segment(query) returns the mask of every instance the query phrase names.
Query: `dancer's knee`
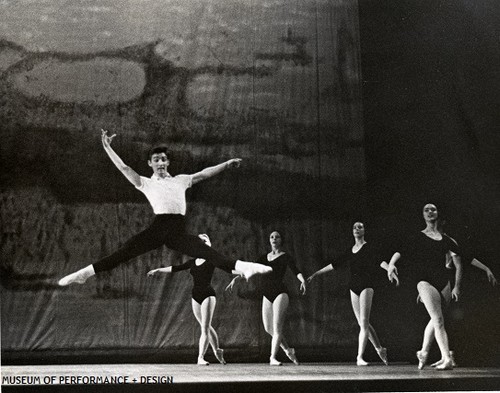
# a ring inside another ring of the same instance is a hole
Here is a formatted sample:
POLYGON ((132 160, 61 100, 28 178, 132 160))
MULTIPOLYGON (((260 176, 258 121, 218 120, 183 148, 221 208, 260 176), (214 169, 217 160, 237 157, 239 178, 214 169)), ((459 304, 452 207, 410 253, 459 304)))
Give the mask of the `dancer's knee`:
POLYGON ((445 318, 441 315, 437 315, 432 317, 433 324, 435 329, 444 329, 445 324, 444 319, 445 318))
POLYGON ((361 330, 368 332, 370 325, 369 319, 365 317, 360 317, 358 321, 358 323, 360 327, 361 330))

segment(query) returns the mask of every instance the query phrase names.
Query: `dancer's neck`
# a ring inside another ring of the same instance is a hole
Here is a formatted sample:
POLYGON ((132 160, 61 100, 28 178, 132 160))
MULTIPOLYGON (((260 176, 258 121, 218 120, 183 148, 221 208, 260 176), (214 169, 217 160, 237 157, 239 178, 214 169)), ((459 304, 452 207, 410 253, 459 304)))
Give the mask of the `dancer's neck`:
POLYGON ((366 241, 364 239, 364 237, 355 237, 355 246, 359 247, 364 246, 362 245, 366 244, 366 241))

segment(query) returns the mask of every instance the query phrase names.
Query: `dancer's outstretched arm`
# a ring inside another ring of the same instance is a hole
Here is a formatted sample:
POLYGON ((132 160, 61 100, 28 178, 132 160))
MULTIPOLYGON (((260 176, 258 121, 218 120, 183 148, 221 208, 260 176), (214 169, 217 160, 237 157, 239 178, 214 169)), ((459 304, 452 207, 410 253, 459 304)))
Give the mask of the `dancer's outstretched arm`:
POLYGON ((315 277, 331 271, 334 270, 332 264, 328 264, 328 265, 317 271, 307 278, 307 283, 309 283, 313 280, 311 279, 315 278, 315 277))
POLYGON ((489 282, 494 286, 498 283, 494 275, 488 267, 475 258, 472 259, 471 265, 478 268, 486 273, 489 282))
POLYGON ((147 276, 152 276, 157 275, 163 273, 167 274, 172 273, 172 266, 168 266, 168 267, 154 269, 149 271, 147 274, 147 276))
POLYGON ((149 276, 158 275, 156 274, 163 273, 168 274, 191 269, 195 266, 195 259, 191 259, 179 265, 173 265, 166 267, 162 268, 158 268, 150 271, 146 274, 149 276))
POLYGON ((120 157, 114 151, 111 146, 111 143, 116 134, 109 136, 107 135, 107 131, 101 128, 102 134, 102 142, 104 149, 113 163, 132 184, 137 187, 141 186, 141 182, 140 177, 134 170, 124 163, 120 157))
POLYGON ((234 167, 239 167, 242 160, 239 158, 234 158, 225 162, 212 167, 208 167, 199 172, 192 175, 192 184, 195 184, 203 180, 207 179, 220 173, 226 169, 234 167))

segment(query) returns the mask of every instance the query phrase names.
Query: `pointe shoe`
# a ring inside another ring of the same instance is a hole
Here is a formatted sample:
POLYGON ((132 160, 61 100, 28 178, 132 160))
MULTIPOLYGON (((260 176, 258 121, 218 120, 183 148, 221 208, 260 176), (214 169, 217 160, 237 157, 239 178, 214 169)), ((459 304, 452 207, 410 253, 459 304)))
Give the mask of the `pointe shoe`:
POLYGON ((432 364, 431 363, 431 367, 436 367, 440 365, 444 362, 444 359, 440 359, 440 360, 432 364))
POLYGON ((295 365, 299 365, 299 362, 297 358, 295 353, 295 349, 293 348, 289 348, 285 350, 284 351, 287 356, 295 365))
POLYGON ((282 366, 282 362, 281 362, 276 359, 271 357, 270 360, 270 365, 273 366, 282 366))
POLYGON ((428 355, 428 352, 424 351, 417 351, 416 355, 419 361, 418 368, 420 370, 422 370, 424 367, 426 363, 428 355))
POLYGON ((382 348, 376 350, 376 351, 378 355, 385 365, 388 365, 387 349, 383 347, 380 347, 382 348))
POLYGON ((257 263, 249 262, 238 260, 235 265, 235 270, 242 271, 243 275, 246 280, 257 274, 263 274, 272 272, 272 267, 257 263))
MULTIPOLYGON (((457 365, 454 358, 454 352, 450 350, 449 355, 453 369, 455 367, 457 367, 457 365)), ((440 359, 440 360, 432 364, 431 367, 435 367, 439 366, 444 363, 444 359, 440 359)))
POLYGON ((367 362, 363 359, 358 357, 356 363, 357 366, 367 366, 370 364, 367 362))
POLYGON ((452 370, 453 368, 453 363, 451 359, 451 358, 445 361, 444 359, 443 362, 435 367, 436 370, 452 370))
POLYGON ((223 356, 223 349, 220 349, 220 348, 216 350, 215 355, 217 359, 220 363, 225 365, 226 363, 226 362, 223 356))
POLYGON ((208 366, 209 364, 209 362, 204 359, 205 358, 199 357, 198 356, 197 365, 201 365, 208 366))
POLYGON ((66 286, 75 283, 81 284, 85 283, 88 278, 96 274, 92 265, 90 265, 88 266, 68 275, 59 280, 58 283, 59 286, 66 286))

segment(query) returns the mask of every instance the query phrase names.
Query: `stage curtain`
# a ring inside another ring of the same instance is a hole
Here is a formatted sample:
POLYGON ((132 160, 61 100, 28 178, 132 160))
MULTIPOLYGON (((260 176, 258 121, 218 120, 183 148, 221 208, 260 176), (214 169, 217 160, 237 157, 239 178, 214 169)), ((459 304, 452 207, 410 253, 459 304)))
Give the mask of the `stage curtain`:
MULTIPOLYGON (((181 264, 187 258, 162 247, 78 285, 60 288, 56 280, 109 254, 152 221, 153 213, 144 196, 125 180, 105 155, 100 142, 100 127, 117 134, 112 145, 123 160, 143 176, 150 176, 146 153, 151 144, 166 142, 173 152, 171 174, 192 173, 236 156, 243 159, 241 168, 229 170, 188 190, 187 222, 191 233, 208 233, 215 248, 230 256, 251 261, 270 250, 268 235, 278 229, 285 238, 285 246, 306 278, 352 243, 352 218, 366 210, 364 145, 362 119, 358 14, 357 1, 308 0, 276 1, 171 3, 139 13, 111 6, 112 17, 119 21, 107 47, 96 49, 94 41, 58 40, 49 34, 51 47, 39 53, 36 40, 27 42, 16 36, 0 42, 2 77, 0 81, 1 166, 2 284, 1 334, 4 359, 13 359, 17 353, 27 361, 38 356, 47 361, 61 355, 78 359, 94 354, 111 357, 128 351, 131 361, 141 354, 174 361, 177 350, 196 354, 200 331, 191 309, 191 278, 188 271, 152 279, 145 274, 152 268, 181 264)), ((299 281, 289 272, 286 277, 291 299, 286 324, 286 337, 293 346, 324 351, 329 360, 344 360, 343 354, 356 348, 357 325, 349 303, 347 270, 316 280, 305 297, 299 294, 299 281)), ((248 355, 247 361, 268 353, 270 341, 261 324, 261 297, 258 278, 238 285, 232 294, 223 292, 232 277, 217 269, 213 281, 218 297, 213 323, 223 346, 248 355)), ((97 30, 104 29, 96 15, 97 30)))

